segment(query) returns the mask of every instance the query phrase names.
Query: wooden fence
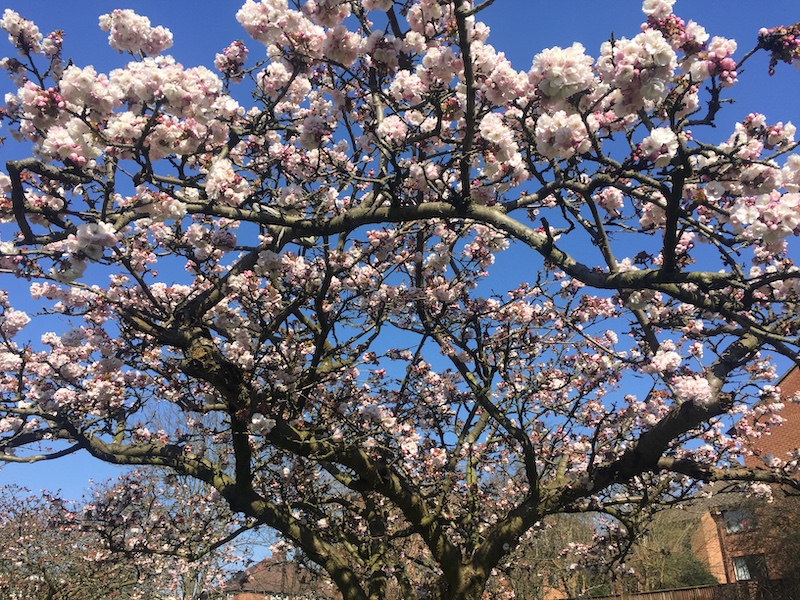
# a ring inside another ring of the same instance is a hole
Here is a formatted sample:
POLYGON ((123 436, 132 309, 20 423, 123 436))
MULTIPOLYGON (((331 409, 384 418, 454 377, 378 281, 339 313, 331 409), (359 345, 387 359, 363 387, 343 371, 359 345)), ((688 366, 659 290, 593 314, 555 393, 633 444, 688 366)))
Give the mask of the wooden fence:
POLYGON ((598 598, 594 600, 800 600, 800 583, 780 580, 771 580, 769 581, 745 581, 728 584, 690 588, 675 590, 625 594, 598 598))

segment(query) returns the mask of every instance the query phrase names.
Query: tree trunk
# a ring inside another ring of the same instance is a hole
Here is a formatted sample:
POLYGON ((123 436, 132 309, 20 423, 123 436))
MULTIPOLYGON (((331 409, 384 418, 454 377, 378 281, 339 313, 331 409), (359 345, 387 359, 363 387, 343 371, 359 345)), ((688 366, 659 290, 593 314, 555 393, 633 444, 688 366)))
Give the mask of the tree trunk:
POLYGON ((477 568, 470 566, 461 566, 458 570, 454 580, 443 580, 436 600, 481 600, 488 580, 488 573, 483 569, 477 568))

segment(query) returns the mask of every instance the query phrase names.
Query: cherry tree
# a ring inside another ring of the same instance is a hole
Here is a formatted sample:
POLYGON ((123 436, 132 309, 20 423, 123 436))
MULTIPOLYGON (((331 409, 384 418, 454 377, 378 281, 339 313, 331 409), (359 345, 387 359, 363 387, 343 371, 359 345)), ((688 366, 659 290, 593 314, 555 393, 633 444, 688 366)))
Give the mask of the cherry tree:
MULTIPOLYGON (((106 514, 98 514, 98 505, 91 501, 68 502, 58 494, 46 492, 35 494, 26 489, 13 486, 4 487, 0 498, 0 584, 5 599, 88 600, 114 598, 135 600, 147 598, 195 600, 205 590, 219 587, 226 574, 219 566, 218 556, 207 554, 203 560, 191 561, 174 553, 168 556, 155 552, 148 552, 134 536, 138 523, 130 513, 146 510, 151 518, 157 514, 160 502, 143 502, 160 488, 151 481, 135 483, 129 480, 97 486, 93 494, 98 498, 109 496, 120 498, 115 486, 125 484, 128 495, 140 495, 107 520, 109 503, 101 504, 106 514), (123 531, 126 539, 122 540, 115 534, 123 531)), ((175 533, 175 526, 162 527, 175 533)))
POLYGON ((243 544, 253 545, 259 540, 244 535, 252 530, 256 522, 231 514, 228 505, 218 501, 217 491, 200 481, 175 475, 172 471, 165 474, 160 469, 144 471, 137 469, 91 490, 91 494, 80 503, 77 517, 84 530, 91 532, 101 559, 127 565, 135 565, 139 578, 132 584, 134 597, 163 597, 175 600, 195 600, 207 596, 212 590, 221 589, 234 570, 250 562, 251 549, 241 548, 243 544))
POLYGON ((773 72, 800 59, 799 25, 760 30, 750 51, 672 13, 673 0, 644 0, 644 26, 588 51, 581 43, 542 50, 522 72, 493 46, 479 12, 492 1, 247 0, 235 16, 252 40, 231 42, 209 67, 181 65, 168 54, 172 33, 127 9, 99 17, 120 65, 106 74, 63 58, 69 32, 41 33, 33 22, 8 9, 0 21, 18 55, 1 62, 15 84, 2 115, 18 145, 1 178, 3 229, 0 270, 26 284, 34 301, 0 294, 1 389, 0 450, 5 461, 34 462, 80 451, 115 464, 166 469, 209 485, 208 501, 220 502, 247 524, 267 526, 327 572, 346 599, 382 598, 390 588, 410 597, 480 599, 495 568, 551 514, 590 512, 606 515, 603 544, 624 538, 627 518, 649 504, 682 498, 703 482, 734 479, 795 485, 796 456, 773 457, 767 470, 741 468, 742 442, 780 421, 773 355, 798 362, 800 274, 792 259, 800 224, 800 161, 792 127, 754 112, 725 134, 714 128, 753 54, 769 53, 773 72), (31 340, 32 318, 49 332, 31 340))

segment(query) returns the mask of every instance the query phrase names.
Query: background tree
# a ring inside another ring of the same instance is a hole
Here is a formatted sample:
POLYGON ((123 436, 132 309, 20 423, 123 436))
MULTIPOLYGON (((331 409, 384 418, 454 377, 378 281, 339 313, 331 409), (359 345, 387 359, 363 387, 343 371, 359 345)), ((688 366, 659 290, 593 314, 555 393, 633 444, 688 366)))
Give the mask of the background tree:
POLYGON ((0 533, 2 540, 2 555, 0 559, 0 587, 5 598, 16 599, 30 598, 35 599, 77 598, 82 599, 109 598, 128 598, 140 578, 135 565, 113 560, 104 553, 104 549, 96 538, 89 544, 83 545, 91 536, 81 531, 79 520, 62 499, 52 497, 31 495, 28 490, 4 489, 2 499, 3 509, 0 533))
MULTIPOLYGON (((33 494, 28 490, 9 486, 3 489, 0 498, 0 588, 4 599, 66 600, 135 599, 143 598, 195 600, 205 590, 219 586, 226 575, 220 565, 227 558, 220 553, 194 561, 179 557, 143 551, 133 536, 143 534, 143 527, 131 517, 134 510, 147 510, 152 518, 155 514, 155 507, 144 502, 146 493, 132 500, 115 519, 117 536, 123 528, 127 534, 123 546, 118 545, 109 522, 97 521, 94 505, 69 502, 51 493, 33 494)), ((129 486, 129 481, 97 487, 96 496, 120 495, 117 485, 129 486)), ((138 489, 153 488, 145 484, 138 484, 138 489)))
POLYGON ((554 591, 568 598, 609 596, 613 594, 675 589, 719 583, 692 551, 692 536, 699 522, 699 515, 694 509, 686 510, 674 508, 655 512, 645 511, 626 520, 626 527, 619 529, 609 528, 605 518, 589 513, 568 514, 550 518, 532 531, 503 566, 517 598, 543 599, 551 596, 554 591))
POLYGON ((625 586, 631 591, 655 591, 717 584, 718 582, 692 550, 692 537, 700 523, 696 511, 683 511, 674 509, 660 512, 646 524, 644 533, 636 540, 626 561, 626 566, 632 569, 625 586))
MULTIPOLYGON (((800 218, 800 171, 793 126, 750 114, 721 145, 706 139, 752 51, 734 59, 737 45, 673 14, 670 0, 644 0, 645 28, 603 44, 593 59, 581 45, 543 50, 527 73, 518 71, 488 41, 488 29, 475 18, 488 3, 382 0, 305 2, 247 1, 236 16, 249 35, 267 48, 266 60, 248 65, 246 46, 236 41, 216 57, 215 68, 186 67, 160 54, 172 44, 170 32, 129 11, 114 11, 99 19, 114 49, 133 55, 107 74, 63 60, 61 32, 43 36, 33 23, 8 10, 0 21, 20 56, 2 62, 16 86, 3 116, 27 157, 8 161, 1 180, 5 228, 0 269, 27 282, 42 310, 36 318, 54 328, 33 345, 21 333, 31 319, 13 297, 0 293, 1 449, 7 461, 33 462, 82 450, 110 463, 167 469, 205 483, 204 502, 217 499, 248 524, 270 526, 326 570, 346 599, 383 598, 390 583, 408 596, 479 599, 493 570, 539 522, 558 513, 601 513, 616 530, 643 506, 684 496, 697 482, 736 479, 796 483, 794 461, 764 472, 737 467, 745 425, 729 436, 724 416, 745 413, 757 398, 768 413, 779 411, 769 352, 797 361, 799 272, 791 259, 800 218), (254 101, 247 109, 227 93, 234 84, 247 82, 254 101), (156 431, 147 420, 157 412, 177 425, 156 431)), ((796 26, 760 31, 755 51, 769 52, 774 66, 800 58, 796 26)))
POLYGON ((255 524, 232 515, 225 504, 217 501, 217 492, 198 481, 157 470, 144 471, 135 470, 95 489, 89 498, 82 503, 79 513, 82 526, 88 530, 110 560, 140 565, 141 578, 137 583, 136 592, 147 598, 146 590, 156 587, 173 598, 194 600, 214 589, 221 588, 224 581, 237 569, 248 563, 252 548, 258 541, 247 535, 255 524))
POLYGON ((569 598, 602 596, 609 595, 613 590, 613 573, 618 562, 608 544, 597 544, 601 526, 595 515, 586 513, 552 516, 531 532, 528 539, 522 542, 513 554, 506 560, 505 569, 516 598, 543 600, 556 591, 569 598))

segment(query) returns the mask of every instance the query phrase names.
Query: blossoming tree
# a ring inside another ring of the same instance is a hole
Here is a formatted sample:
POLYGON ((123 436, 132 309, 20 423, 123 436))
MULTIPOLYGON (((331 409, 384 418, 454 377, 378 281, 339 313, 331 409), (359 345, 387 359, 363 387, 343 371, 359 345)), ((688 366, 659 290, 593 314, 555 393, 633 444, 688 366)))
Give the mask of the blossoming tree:
MULTIPOLYGON (((763 433, 746 425, 729 432, 729 416, 752 411, 779 420, 770 353, 797 360, 800 273, 791 258, 800 220, 800 162, 792 127, 752 113, 720 144, 706 139, 751 53, 673 14, 671 0, 645 0, 642 31, 606 41, 593 56, 579 43, 541 51, 528 71, 518 71, 491 45, 477 5, 467 0, 310 0, 291 7, 286 0, 246 1, 236 17, 261 50, 235 42, 218 54, 214 67, 185 67, 164 53, 172 34, 130 11, 119 9, 99 19, 114 49, 132 56, 107 74, 63 60, 61 32, 43 36, 34 24, 8 9, 0 22, 19 54, 2 62, 17 86, 2 115, 21 146, 0 180, 4 225, 0 264, 5 278, 26 281, 50 332, 31 342, 23 332, 31 317, 5 293, 0 298, 3 371, 0 446, 5 461, 33 462, 81 450, 110 463, 167 468, 213 487, 214 499, 258 525, 269 526, 327 571, 346 599, 382 598, 390 587, 409 597, 480 598, 494 568, 550 514, 590 511, 607 515, 606 535, 625 528, 626 516, 651 503, 684 497, 699 482, 731 479, 794 484, 795 456, 774 457, 769 471, 739 468, 742 438, 763 433), (148 424, 154 416, 175 426, 156 430, 148 424), (249 85, 253 103, 234 99, 249 85)), ((760 31, 755 51, 770 53, 773 67, 800 59, 799 26, 760 31)))
MULTIPOLYGON (((145 552, 142 541, 136 537, 138 526, 137 511, 144 511, 146 519, 157 519, 163 532, 171 535, 170 546, 174 546, 181 521, 198 515, 172 513, 178 523, 164 521, 164 498, 152 499, 160 490, 154 479, 143 480, 131 477, 115 485, 125 485, 124 491, 109 485, 95 487, 93 492, 96 502, 83 500, 82 504, 66 501, 57 494, 32 494, 29 490, 6 485, 0 493, 0 584, 5 599, 18 600, 30 598, 98 600, 112 598, 133 600, 166 598, 192 600, 199 598, 202 591, 220 586, 227 574, 219 566, 221 556, 206 555, 202 560, 191 562, 180 556, 145 552), (120 499, 126 500, 125 505, 120 507, 120 499)), ((203 516, 194 523, 194 536, 202 535, 203 516)), ((219 528, 217 523, 207 529, 205 535, 210 539, 219 528)), ((158 539, 150 539, 149 543, 158 544, 158 539)), ((179 494, 182 486, 173 486, 179 494)), ((205 505, 195 499, 194 505, 205 505)))

